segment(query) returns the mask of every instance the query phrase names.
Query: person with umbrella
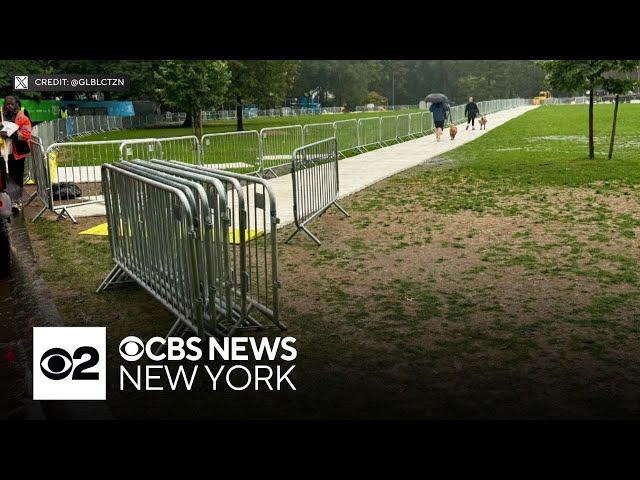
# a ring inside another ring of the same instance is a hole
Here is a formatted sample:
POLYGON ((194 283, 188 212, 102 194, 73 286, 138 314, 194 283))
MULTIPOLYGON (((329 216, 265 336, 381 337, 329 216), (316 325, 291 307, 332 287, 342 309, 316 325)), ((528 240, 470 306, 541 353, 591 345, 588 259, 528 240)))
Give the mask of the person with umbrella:
POLYGON ((449 111, 448 98, 442 94, 430 94, 424 100, 431 103, 429 109, 432 113, 435 127, 436 141, 440 141, 446 118, 449 111))

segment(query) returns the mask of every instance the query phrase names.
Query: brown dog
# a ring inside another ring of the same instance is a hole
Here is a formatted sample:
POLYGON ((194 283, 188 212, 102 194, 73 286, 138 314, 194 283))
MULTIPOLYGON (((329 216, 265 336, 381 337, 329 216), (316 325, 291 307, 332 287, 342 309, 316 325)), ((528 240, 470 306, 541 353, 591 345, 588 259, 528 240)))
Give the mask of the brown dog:
POLYGON ((486 116, 483 115, 479 120, 481 130, 484 129, 486 130, 487 119, 486 116))
POLYGON ((455 137, 457 133, 457 127, 455 123, 451 123, 450 125, 449 132, 452 141, 455 137))

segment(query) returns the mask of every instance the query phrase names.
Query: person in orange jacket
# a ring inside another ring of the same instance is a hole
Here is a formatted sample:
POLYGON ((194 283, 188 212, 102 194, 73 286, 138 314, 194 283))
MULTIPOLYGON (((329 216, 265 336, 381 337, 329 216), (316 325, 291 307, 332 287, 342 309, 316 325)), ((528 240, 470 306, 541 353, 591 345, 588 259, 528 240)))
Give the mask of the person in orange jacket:
MULTIPOLYGON (((8 157, 8 161, 9 175, 22 190, 24 178, 25 159, 30 151, 31 145, 31 120, 20 110, 19 101, 14 95, 7 95, 2 108, 2 116, 4 121, 9 121, 15 123, 19 128, 9 137, 6 131, 0 129, 0 137, 5 140, 8 138, 12 138, 12 151, 8 157)), ((19 210, 19 199, 15 199, 14 214, 19 210)))

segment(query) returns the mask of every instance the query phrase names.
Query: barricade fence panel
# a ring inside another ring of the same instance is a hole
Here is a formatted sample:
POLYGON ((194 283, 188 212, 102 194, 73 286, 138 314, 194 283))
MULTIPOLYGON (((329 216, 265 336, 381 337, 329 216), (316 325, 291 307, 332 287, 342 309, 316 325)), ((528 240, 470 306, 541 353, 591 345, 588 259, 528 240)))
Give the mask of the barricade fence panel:
POLYGON ((183 136, 181 137, 175 137, 159 138, 158 141, 161 146, 161 150, 163 154, 163 158, 181 161, 182 162, 197 165, 201 164, 201 149, 199 139, 195 136, 183 136))
POLYGON ((421 136, 422 132, 422 113, 414 113, 409 115, 409 135, 413 137, 421 136))
POLYGON ((305 145, 306 145, 331 138, 335 136, 334 127, 334 123, 319 123, 315 124, 306 124, 303 128, 303 136, 305 145))
POLYGON ((380 117, 373 117, 369 118, 358 119, 358 131, 359 147, 364 150, 375 145, 380 145, 380 117))
POLYGON ((280 282, 278 278, 277 241, 277 226, 278 222, 275 197, 267 181, 258 177, 202 167, 196 167, 173 161, 155 163, 218 179, 223 185, 227 193, 226 202, 229 214, 230 226, 228 237, 234 296, 234 305, 238 306, 240 313, 252 323, 261 323, 263 317, 269 320, 282 329, 287 328, 279 321, 278 301, 280 282))
POLYGON ((176 169, 167 168, 148 161, 135 160, 131 163, 125 162, 117 165, 168 185, 178 188, 188 188, 187 197, 195 203, 194 217, 198 226, 197 251, 198 265, 201 269, 200 276, 202 283, 203 306, 205 327, 208 333, 215 335, 223 335, 225 327, 234 321, 231 300, 231 288, 229 277, 228 252, 224 247, 227 242, 223 235, 228 227, 228 220, 226 209, 225 194, 222 184, 216 180, 204 181, 200 178, 195 178, 176 169))
POLYGON ((193 217, 194 206, 182 190, 126 170, 114 165, 103 165, 102 172, 110 241, 115 267, 98 289, 100 291, 109 285, 109 280, 125 274, 134 280, 158 300, 181 322, 200 336, 204 338, 203 304, 197 254, 197 226, 193 217))
POLYGON ((146 139, 134 139, 122 141, 119 147, 118 157, 120 161, 124 161, 132 159, 144 159, 163 158, 162 146, 158 139, 152 138, 146 139))
MULTIPOLYGON (((200 220, 200 235, 202 246, 199 252, 200 264, 203 268, 204 289, 206 293, 205 300, 205 322, 214 334, 224 334, 233 322, 234 313, 231 296, 232 290, 232 273, 229 262, 229 251, 227 238, 229 226, 229 219, 224 185, 216 179, 203 175, 193 174, 185 170, 169 166, 168 162, 155 160, 151 162, 137 161, 133 162, 151 171, 163 178, 170 178, 184 183, 197 192, 200 220)), ((244 321, 244 317, 239 320, 244 321)))
POLYGON ((101 165, 113 163, 118 160, 121 140, 93 142, 79 142, 57 143, 50 146, 46 152, 46 156, 50 170, 51 194, 51 204, 54 210, 62 209, 68 213, 67 209, 79 205, 103 200, 101 178, 101 165), (80 190, 80 195, 75 195, 67 188, 63 194, 55 195, 56 186, 70 183, 75 184, 80 190))
POLYGON ((349 120, 344 120, 333 122, 335 137, 337 141, 338 151, 343 157, 346 152, 357 149, 359 145, 358 130, 358 123, 357 119, 353 119, 349 120))
POLYGON ((294 126, 263 128, 260 132, 262 159, 261 175, 268 173, 276 175, 274 168, 290 164, 291 158, 291 153, 296 149, 304 145, 303 130, 301 125, 294 126))
POLYGON ((260 135, 258 131, 252 130, 253 131, 233 132, 203 135, 200 143, 201 147, 202 156, 200 164, 214 168, 236 172, 249 174, 258 173, 261 169, 261 154, 260 135))
POLYGON ((407 114, 397 115, 397 124, 396 135, 398 140, 406 139, 410 134, 409 115, 407 114))
POLYGON ((38 136, 32 135, 31 140, 31 150, 28 156, 29 165, 31 170, 30 175, 36 185, 36 190, 26 202, 25 206, 29 204, 36 196, 42 202, 43 206, 42 210, 36 215, 32 221, 36 220, 48 209, 54 208, 51 202, 50 187, 49 168, 46 161, 46 154, 38 136))
POLYGON ((330 139, 318 142, 295 150, 292 156, 292 175, 294 219, 297 229, 286 239, 285 243, 291 240, 298 231, 302 230, 309 235, 316 244, 320 245, 320 241, 304 226, 314 218, 323 213, 333 204, 347 216, 350 216, 336 203, 339 192, 339 180, 337 143, 335 137, 330 139))
POLYGON ((397 140, 396 132, 397 128, 397 116, 386 116, 384 117, 380 117, 380 140, 384 145, 388 145, 396 142, 397 140))
POLYGON ((422 122, 423 134, 426 134, 425 135, 429 132, 433 132, 435 127, 434 123, 433 122, 433 115, 429 112, 425 112, 421 114, 422 118, 422 122))

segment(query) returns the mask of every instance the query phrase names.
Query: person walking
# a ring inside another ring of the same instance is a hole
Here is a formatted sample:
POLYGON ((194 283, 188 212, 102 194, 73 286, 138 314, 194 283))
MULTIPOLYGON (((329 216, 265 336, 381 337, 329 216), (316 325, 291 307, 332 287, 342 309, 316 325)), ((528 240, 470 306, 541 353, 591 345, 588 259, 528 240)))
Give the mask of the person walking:
POLYGON ((479 114, 479 108, 475 102, 473 97, 469 97, 469 101, 465 107, 464 113, 467 117, 468 121, 466 128, 467 131, 471 123, 472 130, 475 130, 475 119, 479 114))
POLYGON ((447 115, 449 111, 449 107, 446 103, 442 102, 438 102, 436 103, 432 103, 429 108, 433 115, 433 119, 435 127, 436 141, 440 141, 444 125, 447 115))

